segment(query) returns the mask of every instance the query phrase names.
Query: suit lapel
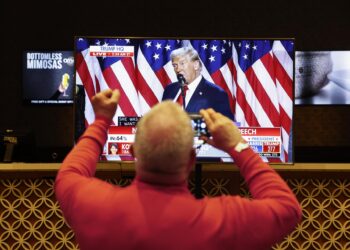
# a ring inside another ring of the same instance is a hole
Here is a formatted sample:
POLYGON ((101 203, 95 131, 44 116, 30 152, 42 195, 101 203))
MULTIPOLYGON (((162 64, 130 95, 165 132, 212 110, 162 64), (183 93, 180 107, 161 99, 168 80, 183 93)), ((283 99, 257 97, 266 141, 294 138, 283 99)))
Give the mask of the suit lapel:
POLYGON ((198 100, 202 99, 205 94, 206 94, 205 81, 204 76, 202 79, 195 90, 189 102, 186 107, 186 110, 189 112, 193 112, 197 109, 196 105, 198 104, 198 100))

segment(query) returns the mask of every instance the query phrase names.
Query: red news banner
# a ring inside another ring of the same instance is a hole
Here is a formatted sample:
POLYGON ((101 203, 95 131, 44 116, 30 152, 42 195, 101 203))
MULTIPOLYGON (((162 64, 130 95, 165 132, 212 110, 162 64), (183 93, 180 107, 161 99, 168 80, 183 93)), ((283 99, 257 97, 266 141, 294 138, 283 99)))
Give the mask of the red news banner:
MULTIPOLYGON (((248 142, 252 149, 262 156, 270 158, 280 158, 281 154, 281 130, 279 127, 273 128, 249 127, 241 127, 239 128, 244 139, 248 142)), ((136 131, 136 127, 126 126, 111 126, 108 131, 107 146, 104 153, 108 155, 110 151, 109 150, 112 144, 117 145, 118 148, 117 153, 119 155, 130 155, 130 146, 134 141, 136 131)))
POLYGON ((105 154, 109 154, 110 149, 111 145, 117 145, 118 149, 117 154, 120 155, 130 155, 130 147, 133 142, 135 137, 136 129, 135 127, 125 126, 111 126, 108 131, 107 143, 108 153, 106 149, 104 153, 105 154))
POLYGON ((243 137, 249 144, 253 150, 262 156, 272 158, 280 158, 281 154, 281 128, 279 127, 272 128, 252 127, 239 127, 240 130, 243 137))

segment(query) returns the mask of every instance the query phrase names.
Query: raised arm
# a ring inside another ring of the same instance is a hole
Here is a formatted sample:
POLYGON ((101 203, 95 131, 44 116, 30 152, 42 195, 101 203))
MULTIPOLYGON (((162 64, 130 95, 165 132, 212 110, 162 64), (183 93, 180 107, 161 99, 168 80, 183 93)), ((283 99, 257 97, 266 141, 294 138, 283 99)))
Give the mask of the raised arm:
POLYGON ((63 162, 61 167, 56 177, 55 188, 56 197, 59 202, 62 209, 66 216, 69 217, 72 197, 76 196, 78 192, 83 196, 85 192, 81 185, 83 183, 94 181, 90 178, 94 176, 97 162, 101 153, 102 148, 106 140, 108 128, 115 113, 120 95, 118 90, 111 91, 110 89, 99 93, 92 98, 92 103, 95 114, 95 121, 90 125, 82 136, 77 144, 67 156, 63 162))
POLYGON ((266 163, 262 161, 261 157, 257 154, 249 147, 243 150, 238 150, 237 145, 245 142, 241 135, 239 130, 231 120, 221 114, 211 109, 207 110, 202 110, 201 113, 205 120, 212 137, 212 138, 204 138, 210 144, 229 153, 234 160, 248 186, 253 198, 252 200, 234 197, 224 197, 225 208, 228 215, 227 222, 229 227, 237 237, 237 239, 232 239, 232 244, 239 244, 240 249, 265 249, 270 247, 275 243, 281 240, 294 229, 301 217, 301 208, 295 196, 284 180, 266 163))

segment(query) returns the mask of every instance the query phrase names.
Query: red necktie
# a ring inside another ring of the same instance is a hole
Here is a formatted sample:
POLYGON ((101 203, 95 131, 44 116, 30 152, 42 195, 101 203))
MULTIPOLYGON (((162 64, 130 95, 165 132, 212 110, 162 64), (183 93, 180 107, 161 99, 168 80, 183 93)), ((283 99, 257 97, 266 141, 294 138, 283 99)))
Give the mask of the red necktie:
MULTIPOLYGON (((180 94, 178 97, 177 101, 176 102, 180 104, 182 107, 183 105, 183 97, 181 91, 180 94)), ((186 95, 186 93, 188 89, 188 86, 186 85, 185 84, 183 88, 184 94, 184 98, 186 95)))

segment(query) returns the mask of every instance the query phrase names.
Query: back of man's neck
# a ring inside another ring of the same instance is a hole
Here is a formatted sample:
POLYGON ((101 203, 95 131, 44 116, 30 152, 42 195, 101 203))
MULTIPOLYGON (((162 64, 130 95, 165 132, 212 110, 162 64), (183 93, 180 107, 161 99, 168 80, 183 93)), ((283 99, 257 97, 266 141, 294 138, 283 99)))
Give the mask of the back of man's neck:
POLYGON ((186 173, 179 173, 173 174, 167 173, 155 172, 143 170, 137 170, 136 177, 137 180, 143 182, 150 184, 158 185, 171 186, 180 186, 184 185, 187 186, 187 177, 189 177, 184 174, 186 173))

